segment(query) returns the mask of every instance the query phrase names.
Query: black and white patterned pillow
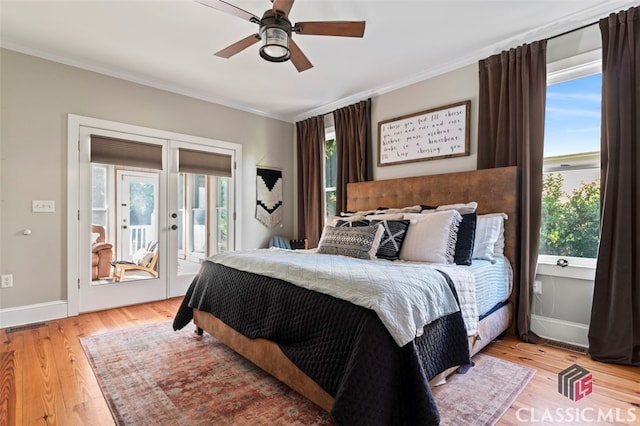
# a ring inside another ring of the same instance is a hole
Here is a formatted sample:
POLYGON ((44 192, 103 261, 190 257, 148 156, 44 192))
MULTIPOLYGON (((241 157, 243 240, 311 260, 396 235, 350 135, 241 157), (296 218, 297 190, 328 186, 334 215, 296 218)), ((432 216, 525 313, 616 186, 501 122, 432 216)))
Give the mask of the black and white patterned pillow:
POLYGON ((365 259, 374 259, 379 246, 383 231, 382 225, 371 225, 369 226, 364 226, 346 227, 348 226, 325 227, 317 252, 323 254, 333 254, 365 259))
POLYGON ((369 226, 370 224, 368 220, 363 219, 361 220, 346 221, 344 220, 338 220, 335 225, 337 227, 352 227, 369 226))
POLYGON ((411 220, 371 220, 370 224, 382 224, 384 228, 384 233, 381 240, 376 256, 378 258, 390 260, 395 260, 399 259, 399 255, 411 220))

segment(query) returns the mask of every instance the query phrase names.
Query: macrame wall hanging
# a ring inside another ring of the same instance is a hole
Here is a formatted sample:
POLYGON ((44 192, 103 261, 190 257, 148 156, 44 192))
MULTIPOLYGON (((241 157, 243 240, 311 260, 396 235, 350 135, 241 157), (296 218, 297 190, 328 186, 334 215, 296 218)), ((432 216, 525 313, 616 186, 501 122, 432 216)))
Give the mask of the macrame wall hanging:
POLYGON ((278 224, 282 221, 282 205, 283 201, 282 196, 282 171, 266 168, 257 167, 257 183, 256 181, 257 194, 256 219, 268 227, 272 227, 278 224))

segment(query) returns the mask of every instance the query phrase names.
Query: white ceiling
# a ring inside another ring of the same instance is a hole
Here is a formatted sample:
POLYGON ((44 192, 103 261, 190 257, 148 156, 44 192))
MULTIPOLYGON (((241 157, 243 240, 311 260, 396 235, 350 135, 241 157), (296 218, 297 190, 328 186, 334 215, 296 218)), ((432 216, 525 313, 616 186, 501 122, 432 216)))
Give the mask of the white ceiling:
MULTIPOLYGON (((2 47, 201 99, 287 121, 297 121, 467 65, 505 49, 571 30, 633 5, 634 1, 556 0, 506 0, 502 1, 416 0, 297 0, 289 15, 291 22, 329 20, 366 20, 364 38, 292 35, 314 67, 299 74, 291 63, 268 63, 258 56, 258 43, 229 59, 217 58, 213 53, 257 31, 257 25, 190 0, 76 0, 66 1, 0 0, 0 41, 2 47)), ((271 7, 270 0, 226 0, 231 3, 258 16, 271 7)))

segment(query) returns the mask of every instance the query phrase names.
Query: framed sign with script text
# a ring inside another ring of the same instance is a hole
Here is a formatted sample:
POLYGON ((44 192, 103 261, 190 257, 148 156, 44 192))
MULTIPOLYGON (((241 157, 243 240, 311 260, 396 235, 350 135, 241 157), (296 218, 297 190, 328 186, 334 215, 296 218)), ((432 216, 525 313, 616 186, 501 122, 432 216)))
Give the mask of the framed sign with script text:
POLYGON ((463 156, 469 156, 469 142, 470 100, 469 100, 378 122, 378 166, 384 166, 405 163, 463 156))

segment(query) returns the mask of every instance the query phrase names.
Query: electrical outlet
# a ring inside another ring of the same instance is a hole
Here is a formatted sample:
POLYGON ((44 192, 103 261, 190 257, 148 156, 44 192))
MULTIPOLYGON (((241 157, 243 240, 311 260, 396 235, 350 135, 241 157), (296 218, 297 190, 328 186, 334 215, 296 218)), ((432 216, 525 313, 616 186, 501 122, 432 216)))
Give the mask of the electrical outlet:
POLYGON ((1 275, 1 288, 8 288, 13 287, 13 278, 12 274, 1 275))
POLYGON ((536 280, 535 282, 534 280, 533 291, 536 294, 542 294, 542 282, 538 280, 536 280))

